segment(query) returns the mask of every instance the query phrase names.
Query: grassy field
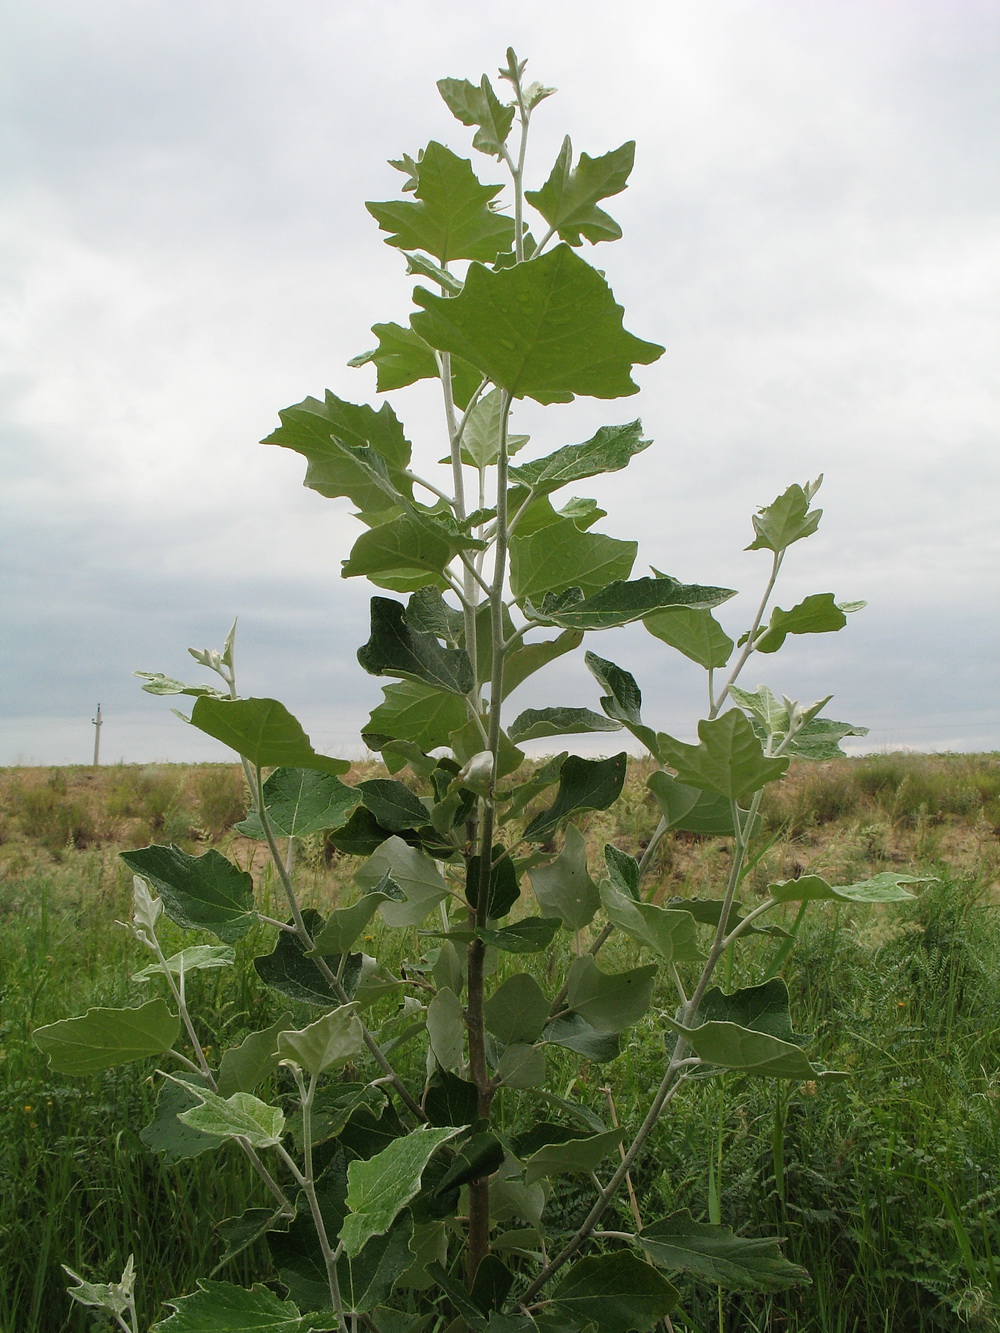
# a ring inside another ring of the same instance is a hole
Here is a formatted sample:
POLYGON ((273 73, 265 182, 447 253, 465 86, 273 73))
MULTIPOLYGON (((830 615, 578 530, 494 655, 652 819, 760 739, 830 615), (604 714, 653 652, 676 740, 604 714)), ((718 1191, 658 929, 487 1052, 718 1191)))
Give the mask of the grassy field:
MULTIPOLYGON (((815 907, 798 929, 798 947, 783 966, 798 1029, 814 1034, 818 1062, 851 1071, 850 1081, 821 1087, 732 1079, 725 1090, 709 1081, 677 1101, 636 1171, 640 1209, 652 1216, 680 1207, 752 1232, 786 1235, 786 1254, 810 1270, 813 1284, 771 1297, 718 1298, 711 1290, 686 1289, 677 1333, 839 1333, 1000 1328, 1000 885, 1000 756, 885 756, 798 768, 769 800, 763 818, 776 841, 752 872, 747 899, 772 879, 814 870, 840 883, 896 866, 939 878, 906 908, 815 907)), ((89 1328, 87 1313, 66 1299, 60 1264, 107 1279, 134 1250, 142 1272, 142 1318, 152 1322, 161 1301, 212 1270, 222 1253, 210 1223, 260 1201, 255 1182, 210 1154, 172 1167, 146 1151, 138 1136, 153 1107, 152 1067, 133 1065, 90 1080, 53 1077, 29 1037, 34 1028, 100 1004, 136 1003, 145 993, 128 977, 142 962, 115 920, 127 916, 130 878, 117 849, 174 840, 191 851, 215 844, 241 864, 250 864, 256 849, 231 831, 245 804, 238 768, 159 766, 0 771, 0 1333, 52 1333, 89 1328)), ((268 931, 240 942, 238 967, 193 976, 197 1010, 219 1050, 278 1014, 278 999, 262 987, 248 960, 271 947, 268 931)), ((613 1082, 622 1118, 640 1104, 663 1047, 654 1018, 634 1033, 618 1063, 598 1068, 566 1059, 565 1077, 577 1097, 606 1112, 604 1080, 613 1082)), ((659 853, 662 894, 703 895, 729 856, 725 839, 666 839, 659 853)), ((637 763, 616 812, 590 816, 587 837, 637 852, 656 820, 637 763)), ((349 878, 351 862, 329 855, 318 836, 300 848, 308 902, 329 908, 349 878)), ((729 980, 735 985, 757 980, 774 955, 775 941, 763 938, 739 956, 729 980)), ((261 1252, 221 1274, 236 1282, 260 1276, 261 1252)), ((570 1190, 550 1201, 555 1226, 580 1203, 570 1190)))

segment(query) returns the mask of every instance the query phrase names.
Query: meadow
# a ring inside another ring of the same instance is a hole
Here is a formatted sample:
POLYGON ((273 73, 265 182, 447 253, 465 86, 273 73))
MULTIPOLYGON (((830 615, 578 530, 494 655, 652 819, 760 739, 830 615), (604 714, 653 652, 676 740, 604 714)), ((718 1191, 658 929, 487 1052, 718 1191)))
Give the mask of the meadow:
MULTIPOLYGON (((811 1273, 812 1284, 772 1295, 724 1296, 691 1286, 672 1322, 678 1333, 843 1333, 1000 1328, 1000 755, 885 755, 799 766, 765 801, 762 817, 774 840, 750 874, 747 899, 772 880, 814 871, 843 884, 894 866, 937 877, 905 906, 818 905, 800 922, 791 907, 784 926, 797 934, 797 948, 784 958, 785 943, 763 936, 734 960, 728 983, 752 984, 768 969, 785 976, 798 1029, 812 1034, 818 1061, 851 1074, 843 1083, 787 1085, 736 1076, 726 1095, 710 1080, 675 1102, 634 1173, 638 1208, 682 1208, 740 1230, 787 1236, 784 1252, 811 1273)), ((0 769, 0 1333, 53 1333, 91 1328, 86 1310, 68 1301, 60 1265, 108 1278, 135 1252, 142 1276, 142 1327, 160 1314, 160 1301, 222 1264, 224 1246, 206 1219, 237 1215, 260 1200, 258 1183, 238 1171, 220 1171, 215 1153, 174 1165, 146 1150, 139 1136, 154 1110, 153 1061, 82 1080, 51 1075, 31 1031, 95 1004, 135 1004, 146 992, 129 977, 143 961, 116 922, 129 914, 131 877, 116 852, 149 842, 176 842, 191 852, 215 845, 244 867, 260 857, 232 828, 246 810, 242 774, 234 765, 0 769)), ((249 960, 270 947, 264 931, 239 943, 237 967, 195 974, 196 1008, 221 1051, 278 1014, 279 1000, 262 985, 249 960)), ((714 882, 729 853, 725 839, 678 834, 658 848, 661 896, 694 896, 714 882)), ((594 848, 607 840, 634 854, 655 819, 638 760, 618 806, 580 821, 594 848)), ((314 836, 297 848, 308 904, 329 907, 349 888, 352 864, 314 836)), ((620 1099, 642 1102, 663 1053, 655 1008, 619 1057, 620 1099)), ((565 1088, 606 1114, 602 1070, 566 1053, 565 1088)), ((260 1278, 265 1253, 252 1250, 218 1271, 235 1283, 260 1278)), ((571 1189, 549 1200, 555 1227, 579 1205, 571 1189)), ((263 870, 264 912, 271 884, 263 870)))

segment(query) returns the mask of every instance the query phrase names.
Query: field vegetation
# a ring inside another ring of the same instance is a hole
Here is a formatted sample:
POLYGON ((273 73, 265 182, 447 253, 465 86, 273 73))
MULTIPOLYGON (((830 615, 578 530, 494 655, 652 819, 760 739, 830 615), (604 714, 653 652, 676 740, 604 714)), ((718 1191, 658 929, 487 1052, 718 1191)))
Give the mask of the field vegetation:
MULTIPOLYGON (((821 1063, 850 1071, 850 1080, 821 1087, 731 1077, 727 1091, 710 1080, 665 1118, 633 1173, 638 1212, 690 1207, 695 1217, 751 1232, 786 1236, 785 1255, 810 1270, 812 1284, 772 1295, 713 1295, 691 1285, 672 1320, 676 1333, 856 1333, 1000 1327, 1000 971, 1000 756, 879 756, 798 766, 761 807, 771 842, 749 877, 746 898, 775 878, 815 872, 843 884, 898 865, 938 877, 913 904, 877 908, 825 903, 805 919, 790 905, 784 927, 798 936, 796 951, 765 935, 730 961, 727 987, 782 974, 821 1063)), ((224 1265, 225 1242, 209 1223, 261 1202, 257 1180, 211 1154, 175 1164, 145 1150, 140 1133, 154 1111, 153 1060, 85 1079, 54 1075, 29 1037, 34 1029, 97 1005, 133 1005, 148 993, 129 976, 141 963, 120 921, 130 912, 131 876, 116 851, 146 842, 176 842, 190 852, 216 845, 243 867, 259 856, 258 846, 233 831, 247 806, 242 773, 235 765, 0 770, 0 1332, 45 1333, 89 1328, 88 1311, 68 1301, 61 1267, 118 1274, 132 1251, 143 1264, 143 1328, 160 1313, 159 1302, 214 1269, 231 1282, 251 1282, 267 1259, 263 1249, 224 1265)), ((220 1051, 271 1020, 286 1003, 263 985, 249 961, 265 946, 263 928, 239 943, 237 967, 193 974, 198 1012, 220 1051)), ((659 846, 659 898, 695 896, 718 877, 730 851, 726 839, 676 833, 659 846)), ((580 821, 594 852, 608 841, 633 854, 653 822, 642 761, 635 761, 621 802, 580 821)), ((647 1096, 662 1057, 662 1012, 674 1001, 664 992, 615 1065, 621 1119, 647 1096)), ((296 846, 305 903, 328 909, 349 892, 353 864, 314 835, 296 846)), ((609 1110, 602 1069, 565 1051, 564 1088, 605 1116, 609 1110)), ((373 923, 371 951, 387 961, 404 944, 373 923)), ((571 1188, 562 1188, 546 1207, 569 1216, 582 1205, 571 1188)), ((346 781, 374 776, 377 765, 358 765, 346 781)), ((181 933, 167 924, 164 942, 180 948, 181 933)))

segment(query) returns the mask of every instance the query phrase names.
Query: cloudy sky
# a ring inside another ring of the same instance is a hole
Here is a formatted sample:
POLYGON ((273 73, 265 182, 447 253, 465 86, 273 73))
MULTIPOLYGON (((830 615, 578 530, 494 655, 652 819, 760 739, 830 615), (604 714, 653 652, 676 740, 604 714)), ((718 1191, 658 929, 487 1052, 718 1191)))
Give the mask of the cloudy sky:
MULTIPOLYGON (((529 74, 560 91, 539 109, 528 173, 543 181, 564 133, 593 156, 636 138, 637 163, 628 192, 608 205, 626 236, 588 255, 606 271, 634 334, 666 345, 661 361, 638 370, 639 397, 517 413, 538 455, 639 414, 655 443, 627 471, 589 486, 609 512, 601 530, 640 541, 639 560, 685 579, 746 589, 719 617, 739 630, 766 572, 764 555, 746 552, 752 511, 790 485, 825 473, 820 534, 791 550, 778 600, 784 607, 815 591, 870 603, 840 634, 797 639, 749 675, 804 701, 834 693, 828 715, 870 727, 869 748, 1000 749, 998 519, 1000 4, 992 0, 590 0, 469 4, 454 0, 9 0, 0 50, 0 440, 3 456, 0 641, 0 764, 87 762, 97 701, 104 705, 103 759, 137 761, 225 758, 224 752, 138 688, 135 667, 200 679, 186 646, 217 646, 238 614, 241 692, 282 698, 322 749, 360 755, 358 731, 381 692, 353 657, 367 637, 367 587, 338 573, 358 529, 347 505, 304 490, 299 456, 256 444, 277 424, 277 410, 328 387, 355 402, 374 399, 373 376, 344 364, 372 344, 371 323, 407 319, 410 285, 362 203, 396 196, 400 178, 384 161, 437 139, 466 154, 469 140, 436 94, 436 78, 493 75, 509 43, 530 60, 529 74)), ((689 739, 701 706, 701 673, 638 629, 592 643, 638 676, 653 724, 689 739)), ((443 452, 435 400, 422 386, 394 396, 419 458, 429 466, 443 452)), ((571 662, 517 700, 596 706, 597 692, 581 664, 571 662)), ((501 181, 496 163, 475 153, 481 178, 501 181)))

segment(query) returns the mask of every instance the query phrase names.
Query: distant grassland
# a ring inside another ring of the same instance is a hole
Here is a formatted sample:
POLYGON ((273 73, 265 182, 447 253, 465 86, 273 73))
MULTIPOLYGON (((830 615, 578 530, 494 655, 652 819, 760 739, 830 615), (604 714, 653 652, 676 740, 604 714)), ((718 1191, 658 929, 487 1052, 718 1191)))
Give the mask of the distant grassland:
MULTIPOLYGON (((841 884, 892 866, 939 877, 912 906, 880 908, 822 905, 807 915, 785 969, 797 1028, 813 1034, 818 1062, 852 1072, 849 1082, 818 1088, 732 1078, 726 1091, 709 1081, 679 1100, 635 1172, 640 1205, 652 1215, 683 1206, 749 1232, 787 1235, 786 1254, 812 1272, 812 1286, 773 1296, 727 1297, 719 1309, 711 1290, 686 1288, 676 1333, 844 1333, 1000 1329, 1000 758, 996 756, 885 755, 798 767, 769 793, 762 813, 771 844, 753 870, 743 897, 749 902, 771 880, 814 870, 841 884), (709 1195, 707 1165, 721 1158, 727 1165, 709 1195)), ((29 1037, 34 1028, 100 1004, 136 1004, 148 993, 129 977, 144 962, 115 922, 129 912, 130 876, 116 852, 126 847, 173 840, 192 852, 215 845, 243 866, 261 865, 258 847, 232 830, 246 809, 242 773, 236 765, 0 769, 0 1333, 54 1333, 91 1328, 86 1312, 66 1299, 60 1263, 106 1280, 135 1251, 143 1287, 142 1327, 160 1314, 159 1302, 210 1272, 222 1254, 210 1224, 260 1202, 253 1182, 220 1166, 215 1152, 172 1167, 146 1151, 137 1135, 153 1111, 152 1065, 134 1065, 89 1080, 54 1077, 29 1037)), ((221 1050, 277 1013, 278 999, 262 986, 250 960, 272 946, 263 927, 240 943, 236 968, 192 976, 205 1028, 221 1050)), ((623 1117, 641 1103, 663 1053, 654 1011, 612 1067, 566 1061, 572 1093, 605 1114, 604 1082, 614 1083, 623 1117)), ((702 896, 716 887, 730 851, 725 838, 667 838, 659 851, 660 895, 702 896)), ((658 817, 643 784, 648 770, 636 760, 619 806, 580 821, 595 859, 604 841, 639 852, 658 817)), ((327 910, 347 890, 357 862, 331 851, 317 834, 298 850, 305 899, 327 910)), ((776 944, 763 936, 739 955, 726 985, 757 981, 776 944)), ((402 941, 374 927, 364 947, 393 964, 392 949, 425 947, 411 934, 402 941)), ((259 1251, 219 1274, 239 1283, 261 1277, 259 1251)), ((548 1206, 569 1219, 580 1202, 569 1188, 548 1206)), ((282 911, 265 869, 260 884, 263 910, 282 911)), ((358 765, 348 781, 373 774, 375 765, 358 765)))

